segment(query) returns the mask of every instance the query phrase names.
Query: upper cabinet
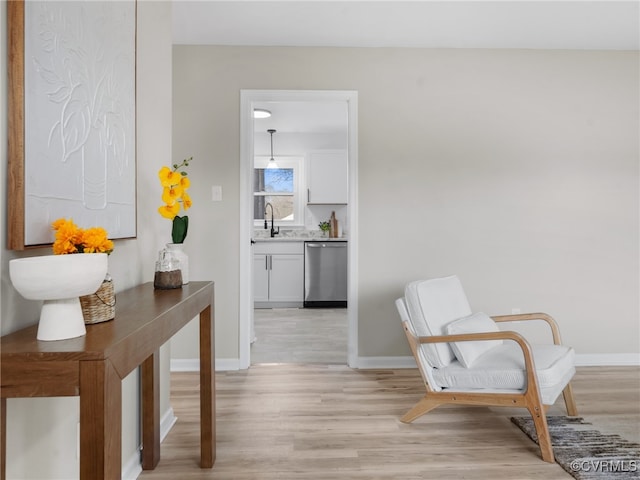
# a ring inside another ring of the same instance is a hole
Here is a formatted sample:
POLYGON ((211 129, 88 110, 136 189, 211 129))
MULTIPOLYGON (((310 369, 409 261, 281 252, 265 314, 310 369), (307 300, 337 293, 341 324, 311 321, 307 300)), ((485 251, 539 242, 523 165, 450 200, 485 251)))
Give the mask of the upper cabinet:
POLYGON ((310 153, 309 157, 307 173, 307 204, 348 204, 348 156, 347 151, 319 151, 310 153))

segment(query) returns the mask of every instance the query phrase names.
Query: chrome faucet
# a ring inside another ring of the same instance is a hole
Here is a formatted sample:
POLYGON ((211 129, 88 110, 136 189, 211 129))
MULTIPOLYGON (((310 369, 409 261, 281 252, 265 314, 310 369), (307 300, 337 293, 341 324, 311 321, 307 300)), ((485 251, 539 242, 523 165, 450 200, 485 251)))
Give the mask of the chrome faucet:
MULTIPOLYGON (((267 207, 271 207, 271 227, 270 234, 271 238, 280 233, 279 231, 279 227, 277 228, 277 232, 274 228, 274 219, 273 206, 269 201, 265 206, 265 210, 264 214, 266 217, 267 213, 267 207)), ((267 219, 265 218, 264 228, 267 229, 267 219)))

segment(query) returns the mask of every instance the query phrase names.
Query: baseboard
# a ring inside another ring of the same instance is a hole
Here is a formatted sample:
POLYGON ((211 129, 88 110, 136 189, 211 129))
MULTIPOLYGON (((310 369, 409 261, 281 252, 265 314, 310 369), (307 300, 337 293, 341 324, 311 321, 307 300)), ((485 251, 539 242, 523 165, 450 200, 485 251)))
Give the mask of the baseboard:
MULTIPOLYGON (((171 359, 170 364, 170 372, 198 372, 200 369, 200 362, 198 358, 192 359, 171 359)), ((239 370, 239 359, 215 359, 215 371, 228 371, 239 370)))
MULTIPOLYGON (((634 353, 611 353, 609 354, 576 354, 575 361, 576 366, 640 366, 640 354, 634 353)), ((387 369, 416 368, 415 360, 410 356, 404 356, 390 357, 356 357, 354 368, 363 369, 387 369)), ((199 371, 199 359, 172 359, 170 366, 171 372, 194 372, 199 371)), ((239 359, 216 359, 215 367, 217 371, 228 371, 239 370, 239 359)))
POLYGON ((392 369, 413 368, 417 368, 416 362, 412 356, 403 356, 401 357, 357 357, 354 367, 360 369, 392 369))
POLYGON ((196 358, 192 359, 170 359, 170 372, 195 372, 199 371, 199 359, 196 358))
POLYGON ((129 460, 124 464, 121 475, 123 480, 136 480, 142 472, 141 460, 140 455, 140 448, 138 448, 136 452, 130 456, 129 460))
MULTIPOLYGON (((575 359, 575 365, 579 367, 582 366, 640 366, 640 354, 634 353, 611 353, 609 354, 576 354, 575 359)), ((405 357, 358 357, 357 360, 356 368, 365 369, 402 368, 416 368, 415 360, 410 356, 405 357)))
POLYGON ((575 362, 576 366, 640 366, 640 354, 636 353, 617 353, 615 354, 576 354, 575 362))
POLYGON ((160 443, 164 440, 170 431, 177 421, 177 417, 175 416, 174 411, 172 407, 170 407, 163 416, 160 421, 160 443))
MULTIPOLYGON (((130 456, 129 460, 124 464, 121 475, 123 480, 136 480, 142 472, 141 459, 141 446, 138 446, 136 452, 130 456)), ((170 407, 163 416, 160 421, 160 443, 164 440, 173 426, 176 422, 177 418, 174 414, 173 408, 170 407)))
MULTIPOLYGON (((416 364, 413 357, 357 357, 356 362, 353 368, 364 369, 379 369, 402 368, 416 368, 416 364)), ((172 359, 170 363, 170 372, 199 372, 199 359, 172 359)), ((216 371, 228 371, 239 370, 239 359, 216 359, 215 366, 216 371)))

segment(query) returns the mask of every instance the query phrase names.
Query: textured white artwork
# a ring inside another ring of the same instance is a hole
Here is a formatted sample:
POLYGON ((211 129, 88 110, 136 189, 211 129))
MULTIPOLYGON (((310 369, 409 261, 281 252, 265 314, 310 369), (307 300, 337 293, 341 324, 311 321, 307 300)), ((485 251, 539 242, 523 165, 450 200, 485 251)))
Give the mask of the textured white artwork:
POLYGON ((135 98, 135 1, 58 2, 27 1, 25 7, 25 245, 51 243, 53 237, 50 227, 52 221, 61 217, 72 218, 80 227, 103 226, 112 238, 136 237, 135 98))

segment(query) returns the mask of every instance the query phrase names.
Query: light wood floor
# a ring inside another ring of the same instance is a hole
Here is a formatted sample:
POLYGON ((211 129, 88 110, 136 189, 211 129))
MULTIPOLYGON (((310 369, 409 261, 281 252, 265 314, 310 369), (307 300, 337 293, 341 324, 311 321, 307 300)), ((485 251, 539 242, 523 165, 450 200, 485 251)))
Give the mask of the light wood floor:
POLYGON ((345 365, 347 361, 347 309, 343 308, 327 309, 309 308, 305 309, 287 308, 283 309, 254 309, 254 327, 256 340, 251 344, 251 364, 276 363, 299 363, 340 364, 345 365))
MULTIPOLYGON (((571 479, 559 465, 542 462, 537 446, 509 421, 510 414, 525 414, 524 410, 477 407, 442 406, 408 425, 398 420, 422 395, 422 384, 416 369, 376 370, 354 370, 338 365, 258 365, 245 371, 217 372, 217 460, 212 471, 198 468, 199 448, 198 413, 198 373, 172 373, 171 403, 179 420, 162 444, 162 458, 156 470, 144 472, 139 479, 209 479, 258 480, 391 479, 396 480, 441 479, 571 479)), ((603 432, 618 433, 630 440, 640 441, 640 367, 582 367, 573 382, 579 413, 603 432)), ((551 409, 550 414, 565 414, 561 400, 551 409)))

